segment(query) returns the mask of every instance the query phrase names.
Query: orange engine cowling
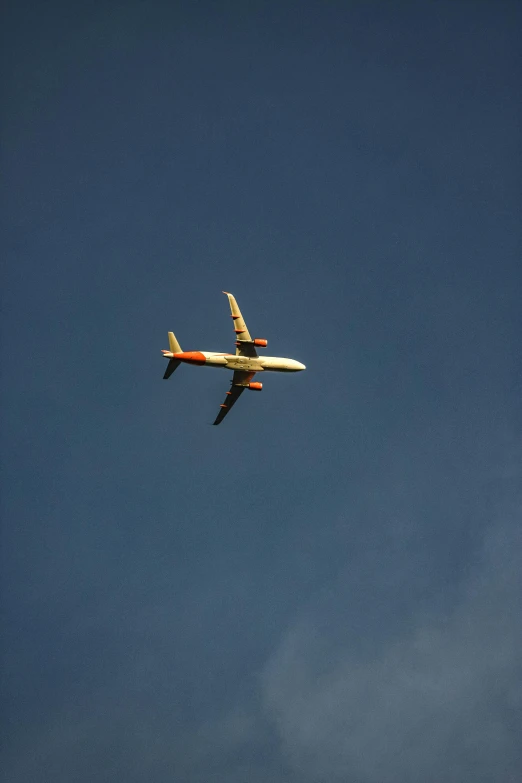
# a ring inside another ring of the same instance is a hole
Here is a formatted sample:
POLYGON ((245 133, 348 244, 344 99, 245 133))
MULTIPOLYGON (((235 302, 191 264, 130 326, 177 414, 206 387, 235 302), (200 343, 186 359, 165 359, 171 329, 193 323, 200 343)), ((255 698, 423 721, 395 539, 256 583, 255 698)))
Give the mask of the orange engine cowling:
POLYGON ((260 382, 250 382, 247 387, 251 390, 256 390, 261 391, 263 386, 264 385, 260 382))
POLYGON ((253 344, 260 347, 266 347, 268 342, 266 339, 256 338, 253 340, 253 344))

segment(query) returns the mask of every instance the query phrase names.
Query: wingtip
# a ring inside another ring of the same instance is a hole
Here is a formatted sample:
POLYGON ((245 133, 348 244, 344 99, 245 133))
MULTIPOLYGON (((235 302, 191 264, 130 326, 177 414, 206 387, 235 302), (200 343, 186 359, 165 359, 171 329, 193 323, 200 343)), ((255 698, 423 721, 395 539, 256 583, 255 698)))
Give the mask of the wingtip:
POLYGON ((231 292, 224 291, 221 292, 228 296, 232 295, 229 293, 231 292))

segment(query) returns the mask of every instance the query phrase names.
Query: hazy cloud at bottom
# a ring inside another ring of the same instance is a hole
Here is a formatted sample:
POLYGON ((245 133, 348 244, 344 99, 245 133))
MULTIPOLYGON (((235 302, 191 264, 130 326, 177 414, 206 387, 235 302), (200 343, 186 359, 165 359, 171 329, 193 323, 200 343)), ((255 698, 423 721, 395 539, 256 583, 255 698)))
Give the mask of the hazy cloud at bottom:
POLYGON ((454 596, 453 606, 440 612, 415 615, 398 636, 393 633, 364 658, 357 656, 356 641, 334 639, 323 619, 325 611, 338 622, 349 625, 354 573, 347 574, 319 607, 309 609, 287 631, 265 669, 262 679, 265 707, 276 721, 284 755, 290 766, 304 780, 333 780, 402 783, 421 781, 515 781, 521 760, 516 738, 522 706, 521 643, 520 506, 504 510, 485 533, 482 548, 454 596))

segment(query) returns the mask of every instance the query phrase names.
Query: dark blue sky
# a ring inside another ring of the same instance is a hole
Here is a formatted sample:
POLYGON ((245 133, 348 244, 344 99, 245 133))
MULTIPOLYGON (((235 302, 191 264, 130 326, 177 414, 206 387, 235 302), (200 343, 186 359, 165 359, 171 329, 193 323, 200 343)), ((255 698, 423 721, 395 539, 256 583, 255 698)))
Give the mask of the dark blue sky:
POLYGON ((258 2, 145 2, 37 3, 32 0, 4 10, 3 169, 4 208, 2 553, 4 778, 7 783, 79 783, 153 780, 157 783, 509 783, 520 780, 522 724, 520 530, 521 513, 520 318, 521 281, 520 4, 513 2, 258 2), (229 350, 234 342, 224 289, 235 293, 252 334, 269 339, 269 353, 304 361, 306 373, 265 377, 263 394, 245 394, 221 427, 210 427, 228 386, 227 373, 186 367, 162 382, 168 329, 175 332, 184 350, 229 350))

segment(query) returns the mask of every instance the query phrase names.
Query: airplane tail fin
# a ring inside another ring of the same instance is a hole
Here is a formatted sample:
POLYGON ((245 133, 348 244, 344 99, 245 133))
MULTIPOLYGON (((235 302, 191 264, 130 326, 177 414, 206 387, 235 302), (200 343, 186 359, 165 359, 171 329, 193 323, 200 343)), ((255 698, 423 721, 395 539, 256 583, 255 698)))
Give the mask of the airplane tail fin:
POLYGON ((181 353, 182 351, 181 347, 175 336, 173 332, 168 332, 169 343, 170 349, 172 353, 181 353))
MULTIPOLYGON (((168 332, 169 344, 171 354, 180 353, 183 351, 173 332, 168 332)), ((168 364, 163 378, 168 379, 181 363, 178 359, 172 358, 168 364)), ((165 350, 163 353, 169 355, 165 350)))

